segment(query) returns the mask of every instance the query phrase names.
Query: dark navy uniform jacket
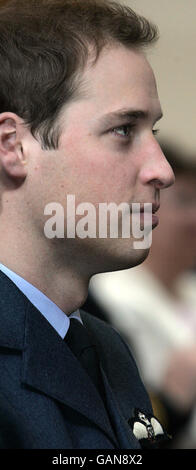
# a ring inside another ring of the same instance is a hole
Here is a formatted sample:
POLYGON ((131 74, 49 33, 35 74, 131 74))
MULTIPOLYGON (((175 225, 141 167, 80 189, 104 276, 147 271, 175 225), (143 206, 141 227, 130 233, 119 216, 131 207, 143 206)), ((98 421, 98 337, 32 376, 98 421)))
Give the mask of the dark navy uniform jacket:
POLYGON ((95 337, 101 365, 101 371, 105 389, 107 412, 94 386, 87 374, 66 344, 48 322, 6 275, 0 272, 0 448, 67 449, 140 449, 140 444, 134 435, 128 422, 132 415, 135 407, 147 414, 152 414, 151 404, 141 380, 135 363, 128 348, 117 332, 109 325, 85 312, 81 311, 82 321, 95 337))

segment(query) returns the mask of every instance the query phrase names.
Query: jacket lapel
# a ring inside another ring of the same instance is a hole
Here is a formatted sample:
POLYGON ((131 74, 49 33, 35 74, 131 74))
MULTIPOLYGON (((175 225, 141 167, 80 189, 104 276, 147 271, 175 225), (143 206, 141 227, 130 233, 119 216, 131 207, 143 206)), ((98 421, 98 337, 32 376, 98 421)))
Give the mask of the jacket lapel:
POLYGON ((136 448, 141 449, 139 442, 135 437, 128 423, 128 419, 126 420, 121 411, 117 400, 111 388, 106 375, 102 367, 101 366, 102 375, 105 388, 106 396, 107 408, 110 415, 112 424, 114 429, 119 443, 119 447, 122 449, 131 449, 136 448))
MULTIPOLYGON (((136 365, 125 343, 119 338, 117 350, 116 337, 116 331, 113 343, 111 332, 110 333, 110 345, 103 333, 103 327, 101 328, 98 323, 96 327, 96 336, 95 334, 96 343, 102 365, 102 373, 105 386, 105 390, 107 395, 107 404, 118 440, 122 448, 141 448, 139 442, 135 437, 131 428, 128 422, 133 415, 136 407, 141 410, 152 415, 152 410, 150 401, 139 376, 136 365), (125 350, 126 355, 122 355, 123 347, 125 350), (119 373, 116 372, 118 369, 119 373)), ((81 315, 84 323, 93 333, 94 329, 94 324, 92 316, 81 310, 81 315)))
POLYGON ((47 321, 42 316, 30 302, 26 316, 25 335, 25 342, 23 356, 23 363, 22 382, 42 392, 81 413, 98 426, 114 441, 114 445, 116 445, 115 437, 110 425, 108 417, 103 404, 94 386, 86 373, 68 347, 65 341, 63 341, 47 321))

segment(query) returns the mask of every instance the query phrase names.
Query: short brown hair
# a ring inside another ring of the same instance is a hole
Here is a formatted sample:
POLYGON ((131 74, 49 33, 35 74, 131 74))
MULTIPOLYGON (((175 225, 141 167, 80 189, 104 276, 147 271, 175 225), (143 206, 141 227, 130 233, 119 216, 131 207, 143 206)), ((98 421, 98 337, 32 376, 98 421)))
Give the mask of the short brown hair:
POLYGON ((103 46, 110 42, 118 42, 128 47, 140 48, 153 42, 157 39, 157 28, 144 18, 138 15, 130 8, 109 0, 11 0, 5 2, 0 8, 0 113, 8 111, 18 114, 29 126, 33 135, 38 134, 45 148, 56 148, 58 145, 59 129, 57 125, 57 119, 62 106, 69 100, 77 97, 82 70, 86 64, 89 56, 89 45, 93 46, 96 60, 103 46))

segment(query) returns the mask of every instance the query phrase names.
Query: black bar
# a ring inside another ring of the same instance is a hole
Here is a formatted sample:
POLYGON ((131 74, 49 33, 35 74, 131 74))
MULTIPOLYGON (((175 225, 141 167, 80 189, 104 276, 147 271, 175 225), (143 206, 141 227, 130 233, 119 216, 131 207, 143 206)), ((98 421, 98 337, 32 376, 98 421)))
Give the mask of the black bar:
POLYGON ((50 468, 50 467, 55 469, 58 466, 62 466, 62 468, 68 468, 70 465, 76 468, 90 469, 101 468, 105 465, 111 466, 122 465, 127 467, 146 468, 159 468, 160 464, 165 466, 166 470, 172 464, 187 465, 191 460, 196 458, 196 449, 184 450, 160 450, 156 449, 152 450, 124 450, 119 451, 101 450, 34 450, 17 450, 7 449, 0 451, 0 467, 3 468, 2 464, 4 463, 8 465, 39 465, 39 468, 50 468))

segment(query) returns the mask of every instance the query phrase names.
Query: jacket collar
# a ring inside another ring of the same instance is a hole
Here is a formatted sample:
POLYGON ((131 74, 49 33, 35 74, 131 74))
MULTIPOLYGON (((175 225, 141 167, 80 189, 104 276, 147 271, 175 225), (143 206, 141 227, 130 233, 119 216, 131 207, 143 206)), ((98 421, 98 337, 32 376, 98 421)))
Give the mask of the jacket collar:
POLYGON ((9 278, 0 271, 0 346, 3 347, 22 351, 22 364, 21 379, 23 383, 39 391, 72 408, 82 414, 95 423, 113 440, 116 447, 116 440, 111 428, 108 417, 103 404, 94 386, 86 373, 81 367, 79 363, 66 344, 47 321, 40 313, 21 292, 9 278))
POLYGON ((9 278, 5 274, 0 271, 0 346, 19 350, 23 350, 24 344, 24 340, 25 324, 26 314, 28 307, 29 303, 27 299, 9 278))
MULTIPOLYGON (((13 283, 9 278, 0 272, 0 347, 15 349, 22 351, 22 370, 21 377, 22 383, 32 387, 37 390, 72 408, 85 416, 103 430, 110 437, 116 448, 118 445, 103 404, 94 386, 86 373, 81 367, 77 360, 66 344, 47 321, 13 283)), ((103 369, 102 373, 105 387, 108 407, 111 415, 121 448, 130 448, 134 440, 136 448, 138 443, 128 428, 127 421, 123 416, 122 410, 118 405, 117 401, 114 396, 115 387, 111 388, 110 384, 103 369)), ((91 322, 86 322, 86 316, 82 314, 82 318, 88 327, 92 327, 91 322)), ((130 417, 130 409, 128 405, 127 412, 124 416, 130 417)), ((101 361, 104 365, 104 354, 101 361)), ((119 377, 115 379, 119 383, 119 377)), ((100 351, 102 357, 103 352, 100 351)), ((118 392, 118 384, 116 390, 118 392)))
POLYGON ((26 316, 25 335, 25 340, 23 356, 23 363, 22 382, 34 388, 43 392, 58 401, 76 410, 87 417, 108 434, 110 438, 115 439, 110 427, 109 421, 102 402, 94 386, 85 371, 81 368, 80 364, 68 347, 65 341, 63 341, 50 325, 30 303, 26 316))
POLYGON ((140 448, 139 443, 133 434, 127 420, 123 416, 111 388, 103 368, 101 370, 106 394, 107 408, 113 426, 111 427, 108 415, 105 410, 103 403, 90 379, 68 347, 65 341, 63 341, 50 325, 30 303, 26 316, 25 339, 23 358, 23 365, 22 382, 44 393, 58 401, 72 408, 85 416, 99 427, 106 433, 113 442, 115 447, 126 448, 132 448, 134 442, 134 448, 140 448), (117 435, 118 442, 115 440, 117 435))

